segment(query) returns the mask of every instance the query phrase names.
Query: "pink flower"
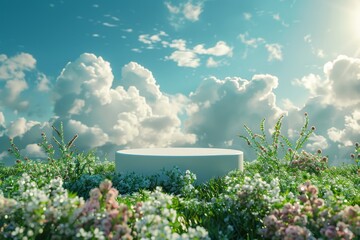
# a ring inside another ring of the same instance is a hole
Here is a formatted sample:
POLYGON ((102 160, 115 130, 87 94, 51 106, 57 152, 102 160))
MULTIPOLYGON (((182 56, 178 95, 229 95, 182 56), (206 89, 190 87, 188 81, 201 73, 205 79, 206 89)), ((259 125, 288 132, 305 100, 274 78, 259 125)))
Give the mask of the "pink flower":
POLYGON ((111 200, 107 200, 106 203, 106 208, 108 211, 114 209, 118 209, 119 207, 119 205, 117 201, 113 199, 109 199, 111 200))
POLYGON ((91 211, 100 209, 100 204, 98 200, 93 199, 89 199, 85 204, 83 208, 83 213, 87 214, 88 212, 92 212, 91 211))
POLYGON ((101 181, 100 188, 101 192, 108 191, 110 190, 112 186, 112 182, 110 180, 106 179, 102 182, 101 181))
POLYGON ((101 221, 101 225, 103 232, 104 230, 105 235, 109 235, 110 232, 112 227, 111 219, 109 218, 105 218, 101 221))
POLYGON ((326 229, 324 234, 327 238, 332 239, 336 238, 337 234, 336 227, 331 225, 332 226, 328 226, 326 229))
POLYGON ((316 186, 312 185, 311 184, 308 188, 308 192, 312 194, 314 196, 316 196, 318 194, 318 190, 316 186))
POLYGON ((91 190, 90 193, 90 198, 95 200, 99 200, 102 196, 102 195, 99 188, 95 188, 91 190))
POLYGON ((106 200, 109 201, 111 199, 116 199, 116 198, 118 195, 118 190, 114 189, 116 188, 113 188, 109 189, 109 190, 106 195, 106 200))
POLYGON ((277 221, 277 219, 274 215, 271 215, 267 216, 264 220, 264 225, 269 226, 275 225, 277 221))
POLYGON ((324 200, 320 198, 318 198, 314 200, 314 205, 315 203, 316 207, 322 207, 324 204, 324 200))

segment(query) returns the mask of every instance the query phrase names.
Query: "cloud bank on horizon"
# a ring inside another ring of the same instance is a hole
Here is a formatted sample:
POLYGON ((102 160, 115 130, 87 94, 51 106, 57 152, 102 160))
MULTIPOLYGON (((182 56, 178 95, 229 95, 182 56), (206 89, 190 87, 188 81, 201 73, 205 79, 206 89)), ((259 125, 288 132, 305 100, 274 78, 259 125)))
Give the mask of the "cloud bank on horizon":
POLYGON ((303 123, 305 111, 310 115, 310 124, 317 128, 304 147, 313 152, 320 148, 333 164, 351 162, 349 155, 355 142, 360 140, 360 32, 358 24, 360 5, 357 0, 343 0, 340 6, 335 0, 317 1, 306 0, 302 1, 284 0, 265 2, 259 0, 247 1, 212 1, 202 0, 172 1, 115 1, 83 3, 65 0, 54 0, 50 2, 22 2, 22 7, 15 1, 0 2, 0 26, 3 34, 0 40, 0 142, 0 161, 9 164, 15 161, 8 153, 9 138, 13 138, 23 155, 36 159, 46 157, 37 143, 41 141, 40 132, 52 135, 51 126, 63 123, 65 135, 69 140, 75 134, 80 134, 75 144, 79 151, 86 151, 95 148, 100 155, 113 160, 115 150, 127 148, 183 146, 192 147, 218 147, 239 149, 245 152, 245 159, 255 159, 254 152, 237 136, 244 133, 244 123, 256 132, 262 119, 266 117, 266 127, 271 128, 280 116, 285 115, 282 133, 295 142, 303 123))
POLYGON ((30 121, 23 117, 11 122, 6 122, 6 114, 0 111, 0 157, 3 162, 10 161, 7 151, 8 138, 13 138, 20 147, 22 154, 35 158, 45 155, 35 143, 39 142, 41 131, 51 135, 51 125, 58 125, 63 121, 65 136, 79 135, 76 145, 79 150, 89 150, 94 148, 111 159, 115 150, 126 148, 150 147, 188 146, 240 148, 248 156, 252 156, 249 149, 238 139, 237 135, 243 132, 243 123, 256 130, 262 118, 266 118, 267 127, 272 126, 281 115, 285 115, 283 133, 295 141, 301 127, 304 113, 309 112, 311 123, 318 128, 305 147, 308 151, 315 151, 320 148, 329 156, 332 163, 347 162, 349 149, 360 136, 360 59, 344 56, 340 56, 324 65, 324 72, 322 76, 311 74, 296 80, 292 83, 309 90, 310 96, 305 105, 300 108, 288 103, 285 108, 279 108, 274 90, 278 87, 279 82, 277 77, 269 74, 255 74, 250 80, 239 77, 227 77, 219 80, 216 76, 205 78, 195 90, 187 96, 182 94, 169 94, 162 92, 151 71, 135 62, 131 62, 122 67, 120 85, 114 85, 114 77, 110 63, 95 54, 85 53, 66 65, 57 78, 54 86, 50 87, 44 76, 39 79, 33 88, 27 89, 26 76, 30 73, 42 74, 36 70, 36 59, 26 52, 11 57, 1 55, 0 75, 9 91, 11 98, 1 99, 3 105, 7 102, 7 107, 23 113, 31 110, 31 102, 24 104, 29 108, 23 108, 14 103, 22 102, 22 94, 37 94, 45 91, 52 96, 51 104, 54 115, 46 122, 30 121), (19 85, 12 85, 15 80, 23 83, 19 85))

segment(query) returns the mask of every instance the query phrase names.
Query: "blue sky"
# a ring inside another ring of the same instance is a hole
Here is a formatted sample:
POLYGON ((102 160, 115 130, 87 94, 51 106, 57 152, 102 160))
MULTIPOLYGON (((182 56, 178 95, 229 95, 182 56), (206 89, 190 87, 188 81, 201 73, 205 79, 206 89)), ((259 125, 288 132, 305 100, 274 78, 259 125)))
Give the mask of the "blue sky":
POLYGON ((269 126, 282 114, 286 115, 284 134, 296 138, 296 131, 302 123, 304 112, 309 112, 310 119, 319 130, 306 147, 310 151, 321 147, 336 162, 345 161, 353 143, 360 140, 360 2, 356 0, 275 0, 270 1, 260 0, 217 0, 151 1, 145 0, 123 1, 8 1, 0 1, 0 141, 5 147, 0 148, 0 159, 7 162, 6 144, 8 137, 14 137, 24 153, 35 158, 44 154, 34 145, 41 130, 51 134, 50 125, 64 122, 66 134, 83 133, 78 142, 79 149, 95 148, 111 156, 115 150, 129 147, 206 146, 240 148, 244 147, 237 137, 244 123, 256 128, 264 116, 269 126))

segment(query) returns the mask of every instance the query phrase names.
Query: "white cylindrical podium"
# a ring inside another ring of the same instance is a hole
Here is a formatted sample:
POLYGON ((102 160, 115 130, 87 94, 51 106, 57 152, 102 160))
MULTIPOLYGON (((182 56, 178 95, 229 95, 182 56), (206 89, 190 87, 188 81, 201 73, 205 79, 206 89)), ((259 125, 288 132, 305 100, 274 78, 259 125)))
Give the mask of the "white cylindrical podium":
POLYGON ((119 173, 127 173, 134 172, 138 174, 148 175, 152 175, 160 172, 161 169, 171 170, 175 165, 184 171, 189 170, 196 174, 198 183, 205 182, 212 178, 226 175, 229 172, 233 170, 239 170, 243 171, 243 152, 238 150, 213 148, 143 148, 139 149, 130 149, 117 151, 115 156, 116 172, 119 173))

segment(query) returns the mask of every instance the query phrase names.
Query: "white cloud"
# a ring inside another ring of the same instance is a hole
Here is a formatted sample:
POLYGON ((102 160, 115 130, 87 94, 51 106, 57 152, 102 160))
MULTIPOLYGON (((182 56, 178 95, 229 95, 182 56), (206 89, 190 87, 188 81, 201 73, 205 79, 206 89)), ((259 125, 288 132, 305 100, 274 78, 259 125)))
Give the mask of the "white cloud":
POLYGON ((320 95, 327 95, 330 90, 329 81, 321 79, 321 76, 312 74, 308 74, 310 75, 305 76, 301 79, 295 79, 292 83, 295 85, 302 86, 308 90, 312 98, 320 95))
POLYGON ((238 38, 240 38, 241 42, 248 46, 255 48, 257 48, 259 44, 262 44, 266 41, 262 38, 249 38, 249 36, 248 32, 243 33, 245 34, 239 34, 238 38))
POLYGON ((284 98, 286 99, 282 99, 282 106, 285 111, 290 111, 297 110, 297 111, 301 109, 296 106, 295 105, 290 99, 284 98))
POLYGON ((330 95, 329 99, 332 100, 332 103, 339 106, 348 106, 355 105, 360 103, 360 59, 343 56, 339 56, 333 61, 331 61, 325 64, 324 68, 324 72, 328 83, 331 87, 330 95))
POLYGON ((6 129, 6 125, 5 118, 4 114, 0 111, 0 139, 4 134, 6 129))
POLYGON ((287 27, 289 27, 289 24, 285 23, 286 22, 282 20, 279 13, 275 14, 272 15, 273 19, 279 22, 281 22, 282 26, 287 27))
POLYGON ((273 17, 274 20, 279 21, 281 20, 280 15, 278 14, 274 14, 273 17))
POLYGON ((200 59, 195 53, 191 51, 186 50, 184 51, 175 51, 168 57, 165 58, 168 59, 172 60, 177 63, 178 66, 183 67, 190 67, 195 68, 199 66, 200 66, 200 59))
POLYGON ((49 92, 50 90, 50 82, 48 78, 47 78, 45 74, 39 73, 37 79, 37 90, 41 92, 49 92))
POLYGON ((174 39, 176 40, 172 40, 172 42, 168 44, 167 45, 172 48, 175 48, 179 50, 186 50, 186 40, 180 39, 174 39))
POLYGON ((266 116, 268 124, 274 121, 282 112, 276 105, 275 97, 273 90, 278 86, 278 81, 276 77, 269 75, 254 75, 251 81, 235 77, 220 80, 215 77, 208 78, 202 82, 195 92, 190 95, 191 101, 198 106, 196 111, 191 114, 185 124, 188 130, 195 133, 199 137, 198 145, 203 146, 207 146, 211 145, 221 147, 226 147, 230 141, 238 140, 237 136, 243 128, 243 124, 247 124, 254 129, 258 124, 254 122, 254 118, 260 120, 266 116))
POLYGON ((28 85, 26 81, 23 79, 13 79, 11 80, 7 80, 5 86, 6 91, 7 89, 7 101, 12 102, 14 102, 21 93, 22 92, 27 89, 28 89, 28 85))
POLYGON ((252 14, 247 12, 243 13, 243 16, 245 20, 250 20, 252 18, 252 14))
MULTIPOLYGON (((31 55, 27 53, 21 53, 12 57, 8 57, 4 54, 0 55, 0 105, 5 106, 9 109, 13 110, 16 113, 20 112, 23 113, 29 113, 30 109, 35 107, 39 108, 39 104, 36 100, 38 92, 31 95, 27 94, 35 89, 44 93, 48 91, 50 82, 44 74, 36 70, 36 59, 31 55), (28 84, 32 82, 36 84, 28 84)), ((46 98, 46 96, 42 93, 42 97, 46 98)))
POLYGON ((131 51, 138 53, 141 53, 142 51, 140 49, 136 48, 132 48, 131 51))
POLYGON ((25 75, 25 72, 28 71, 35 69, 36 64, 36 60, 35 59, 32 55, 25 53, 21 53, 13 57, 9 58, 5 55, 1 55, 0 68, 0 81, 3 80, 20 79, 24 79, 25 75))
POLYGON ((85 106, 85 101, 82 99, 75 99, 72 106, 69 111, 69 114, 74 115, 78 114, 82 111, 84 106, 85 106))
POLYGON ((308 43, 311 43, 312 41, 311 35, 309 34, 308 34, 304 36, 304 41, 308 43))
POLYGON ((112 24, 107 22, 103 22, 102 25, 108 27, 117 27, 117 25, 116 24, 112 24))
POLYGON ((315 134, 313 134, 313 135, 309 137, 308 142, 306 145, 306 148, 312 152, 314 152, 318 150, 319 149, 323 150, 328 148, 329 146, 329 145, 326 138, 323 136, 315 134))
MULTIPOLYGON (((188 49, 186 46, 186 41, 182 39, 176 39, 171 42, 164 45, 172 48, 179 49, 175 51, 164 59, 172 60, 177 63, 178 66, 185 67, 190 67, 195 68, 200 66, 200 57, 197 55, 225 56, 229 56, 228 57, 232 56, 232 48, 228 46, 226 42, 222 41, 218 41, 215 45, 216 46, 205 49, 204 44, 198 44, 192 49, 188 49)), ((207 67, 213 67, 218 66, 220 62, 211 57, 207 61, 207 67)))
POLYGON ((165 2, 165 4, 170 13, 174 14, 178 14, 180 12, 180 8, 175 6, 171 5, 171 3, 167 2, 165 2))
POLYGON ((135 62, 131 62, 123 67, 122 72, 121 86, 112 87, 113 77, 110 64, 101 58, 91 54, 83 54, 75 61, 67 65, 58 78, 56 90, 58 96, 56 100, 55 112, 60 118, 56 121, 63 121, 65 129, 69 135, 80 134, 76 145, 82 149, 96 147, 102 151, 111 148, 165 146, 195 143, 196 135, 185 133, 181 128, 181 122, 178 116, 180 112, 179 108, 174 108, 172 100, 161 92, 151 72, 135 62))
POLYGON ((5 117, 3 113, 4 112, 0 112, 0 126, 5 127, 5 117))
MULTIPOLYGON (((114 86, 114 77, 109 63, 103 59, 92 54, 83 54, 73 62, 67 64, 57 79, 55 90, 56 94, 54 111, 57 117, 48 123, 31 122, 22 118, 10 123, 0 140, 0 153, 3 159, 7 158, 5 145, 8 137, 15 137, 21 149, 33 150, 28 144, 38 142, 33 135, 45 131, 50 138, 51 124, 59 126, 60 121, 64 123, 65 136, 69 139, 78 132, 79 136, 75 143, 78 149, 83 150, 96 147, 98 152, 107 153, 109 158, 113 158, 115 150, 124 148, 182 146, 200 146, 229 147, 244 150, 246 159, 251 160, 255 157, 250 149, 238 138, 238 134, 245 134, 243 127, 244 123, 257 132, 262 118, 266 117, 266 127, 273 126, 280 114, 286 114, 283 123, 283 132, 288 134, 291 140, 297 140, 303 121, 304 111, 310 114, 310 125, 316 125, 315 133, 304 146, 310 151, 322 148, 325 155, 329 155, 330 162, 345 162, 352 149, 347 147, 360 137, 360 107, 359 96, 350 91, 348 98, 339 94, 334 86, 344 90, 351 87, 356 89, 358 83, 356 79, 359 72, 358 59, 342 56, 328 63, 324 68, 324 77, 312 74, 297 80, 296 84, 309 90, 311 96, 300 110, 290 100, 282 102, 283 110, 277 104, 275 92, 279 82, 276 76, 266 74, 253 76, 250 81, 239 77, 228 77, 221 79, 210 77, 202 81, 195 91, 188 96, 180 95, 169 95, 161 91, 151 71, 133 61, 123 67, 120 81, 116 81, 119 85, 114 86)), ((177 42, 167 46, 175 49, 186 48, 186 43, 177 42)), ((0 125, 5 125, 5 117, 0 115, 0 125)))
POLYGON ((47 157, 46 153, 44 152, 40 146, 37 145, 39 144, 29 144, 24 148, 26 149, 22 149, 20 152, 22 155, 28 157, 30 159, 43 159, 47 157))
POLYGON ((217 67, 221 64, 220 63, 219 61, 215 61, 211 56, 210 58, 208 58, 206 65, 208 67, 212 67, 210 68, 217 67))
POLYGON ((202 6, 201 4, 194 5, 190 2, 188 2, 184 5, 183 12, 183 13, 186 19, 191 21, 194 22, 199 20, 199 17, 202 11, 203 11, 202 6))
POLYGON ((7 135, 11 138, 17 137, 17 136, 21 137, 34 126, 40 124, 39 122, 32 121, 28 121, 24 118, 20 118, 12 122, 11 122, 7 129, 7 135))
POLYGON ((203 12, 203 5, 202 1, 197 1, 194 3, 195 2, 190 0, 184 3, 180 3, 179 5, 175 5, 169 2, 165 2, 165 5, 170 14, 169 21, 172 26, 177 29, 184 25, 186 21, 194 22, 199 21, 201 13, 203 12))
POLYGON ((281 61, 283 60, 282 52, 281 48, 283 47, 279 44, 266 44, 265 46, 269 54, 268 61, 278 60, 281 61))
POLYGON ((345 121, 344 127, 343 129, 339 129, 335 127, 332 127, 327 130, 328 138, 334 142, 339 143, 343 146, 352 146, 356 143, 353 141, 355 141, 359 140, 360 126, 360 111, 356 108, 353 112, 348 115, 345 115, 344 119, 345 121))
POLYGON ((316 53, 315 55, 320 58, 324 58, 325 56, 324 50, 320 49, 318 49, 317 48, 316 53))
POLYGON ((204 54, 216 56, 223 56, 227 55, 228 56, 232 56, 232 48, 228 46, 226 42, 222 41, 218 41, 215 46, 210 48, 206 49, 203 44, 196 45, 194 48, 194 52, 198 54, 204 54))
POLYGON ((312 53, 319 58, 323 58, 325 57, 325 53, 323 49, 317 48, 314 46, 311 35, 309 34, 308 34, 304 36, 304 41, 309 44, 312 53))
POLYGON ((157 34, 151 35, 147 34, 143 34, 139 35, 138 40, 143 43, 148 45, 148 49, 149 47, 150 49, 154 47, 153 45, 161 41, 161 37, 165 36, 169 36, 163 31, 161 31, 157 34))

